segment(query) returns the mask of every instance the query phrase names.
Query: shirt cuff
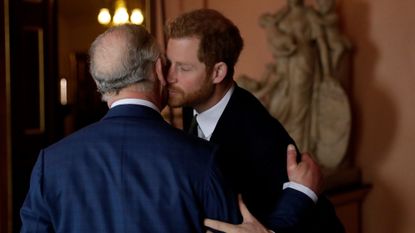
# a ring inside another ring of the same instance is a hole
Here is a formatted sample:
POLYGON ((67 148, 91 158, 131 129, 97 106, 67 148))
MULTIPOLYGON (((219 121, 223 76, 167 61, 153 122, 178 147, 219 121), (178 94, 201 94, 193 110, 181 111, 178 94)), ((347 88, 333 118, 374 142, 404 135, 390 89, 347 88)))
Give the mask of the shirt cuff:
POLYGON ((283 184, 283 189, 290 188, 291 188, 303 193, 312 199, 314 203, 317 203, 318 199, 318 198, 314 191, 313 191, 309 188, 301 184, 294 182, 293 182, 290 181, 283 184))

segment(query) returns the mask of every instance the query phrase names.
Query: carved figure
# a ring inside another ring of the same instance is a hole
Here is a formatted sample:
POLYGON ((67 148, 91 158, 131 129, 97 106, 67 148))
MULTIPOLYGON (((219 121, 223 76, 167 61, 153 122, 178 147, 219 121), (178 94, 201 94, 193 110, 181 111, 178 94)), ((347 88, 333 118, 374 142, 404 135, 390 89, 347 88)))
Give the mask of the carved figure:
POLYGON ((260 17, 259 24, 266 30, 267 38, 274 59, 273 63, 267 65, 261 82, 252 84, 246 76, 240 78, 240 82, 254 93, 264 104, 273 116, 280 120, 301 150, 313 153, 322 166, 328 168, 333 168, 340 164, 345 154, 347 148, 350 130, 350 111, 348 99, 339 82, 333 76, 332 71, 339 62, 342 54, 351 45, 341 35, 337 27, 337 17, 333 11, 334 0, 317 0, 318 11, 304 4, 304 0, 287 0, 287 5, 274 14, 265 14, 260 17))
POLYGON ((343 54, 352 47, 350 42, 347 38, 342 35, 339 29, 339 20, 338 16, 335 11, 335 0, 316 0, 317 10, 320 16, 318 19, 319 23, 321 24, 325 34, 330 53, 331 70, 334 72, 337 68, 340 60, 343 54))

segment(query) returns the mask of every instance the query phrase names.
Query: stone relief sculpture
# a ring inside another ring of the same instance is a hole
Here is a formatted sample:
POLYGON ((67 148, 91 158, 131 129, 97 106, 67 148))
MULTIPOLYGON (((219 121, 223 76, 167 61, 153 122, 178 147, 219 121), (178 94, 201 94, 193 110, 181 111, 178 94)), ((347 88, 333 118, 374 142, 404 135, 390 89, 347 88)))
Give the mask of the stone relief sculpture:
POLYGON ((265 30, 273 57, 273 63, 267 65, 262 79, 258 82, 246 76, 239 77, 238 83, 250 90, 263 102, 273 116, 280 120, 289 133, 294 139, 301 150, 311 152, 323 167, 329 169, 334 169, 343 161, 348 145, 351 123, 351 117, 348 99, 338 79, 334 76, 336 68, 341 61, 342 55, 350 49, 351 45, 338 29, 338 19, 334 10, 335 0, 316 0, 316 8, 305 5, 303 0, 287 0, 286 6, 273 14, 266 13, 260 17, 259 24, 265 30))

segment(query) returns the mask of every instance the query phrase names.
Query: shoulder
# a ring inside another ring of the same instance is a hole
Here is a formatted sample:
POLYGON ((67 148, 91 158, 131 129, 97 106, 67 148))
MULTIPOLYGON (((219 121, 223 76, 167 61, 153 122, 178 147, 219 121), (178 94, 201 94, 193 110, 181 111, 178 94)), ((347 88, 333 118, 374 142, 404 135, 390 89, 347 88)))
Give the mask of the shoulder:
POLYGON ((288 134, 279 121, 271 115, 268 111, 255 96, 243 88, 237 87, 219 121, 215 129, 214 135, 223 139, 239 141, 241 140, 248 141, 250 145, 254 143, 262 143, 264 140, 257 140, 261 138, 265 140, 275 140, 276 137, 281 138, 289 138, 288 134))
POLYGON ((224 112, 224 114, 232 115, 233 120, 241 122, 251 123, 243 127, 257 127, 260 125, 265 124, 269 126, 273 124, 279 124, 279 122, 276 118, 272 117, 268 111, 263 105, 253 94, 243 88, 237 87, 227 107, 224 112))
POLYGON ((250 92, 245 89, 238 86, 236 86, 234 92, 231 97, 227 107, 228 108, 239 111, 250 112, 253 110, 258 113, 264 114, 268 113, 266 109, 258 99, 250 92))
POLYGON ((218 149, 216 145, 200 138, 190 135, 182 130, 175 128, 170 125, 166 123, 165 130, 164 134, 161 140, 164 142, 160 142, 161 150, 169 151, 172 155, 180 160, 183 159, 184 163, 194 163, 209 164, 217 152, 218 149))

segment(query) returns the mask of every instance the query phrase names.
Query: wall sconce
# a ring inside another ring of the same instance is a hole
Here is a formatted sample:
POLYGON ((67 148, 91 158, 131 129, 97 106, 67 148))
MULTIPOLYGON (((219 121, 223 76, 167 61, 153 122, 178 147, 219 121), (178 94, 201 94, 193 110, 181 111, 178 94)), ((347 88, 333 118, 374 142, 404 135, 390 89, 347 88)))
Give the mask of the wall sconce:
POLYGON ((128 14, 128 12, 127 7, 124 0, 116 0, 115 3, 115 9, 113 17, 112 18, 108 8, 101 8, 99 13, 98 16, 98 22, 103 25, 117 25, 129 23, 140 25, 144 22, 144 17, 142 12, 139 8, 135 8, 131 11, 131 15, 128 14))
POLYGON ((68 104, 67 91, 67 79, 65 78, 61 78, 60 81, 60 101, 61 105, 66 105, 68 104))

